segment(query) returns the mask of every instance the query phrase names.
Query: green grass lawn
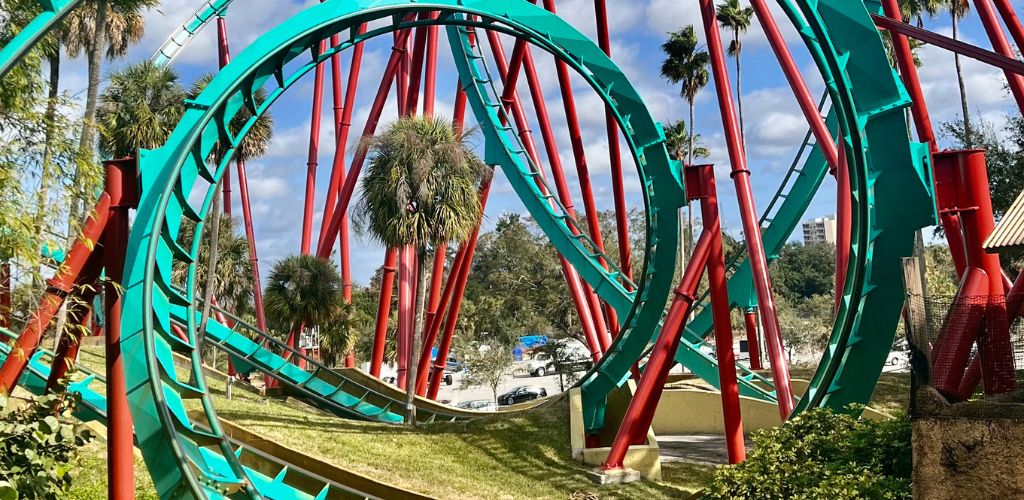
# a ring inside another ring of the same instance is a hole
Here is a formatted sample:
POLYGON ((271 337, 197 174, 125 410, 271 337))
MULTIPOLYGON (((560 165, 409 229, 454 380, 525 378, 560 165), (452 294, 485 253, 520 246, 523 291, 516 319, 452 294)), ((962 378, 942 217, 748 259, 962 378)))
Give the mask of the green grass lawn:
MULTIPOLYGON (((435 423, 414 431, 388 425, 349 421, 238 390, 230 401, 224 397, 224 383, 208 380, 219 415, 268 438, 346 469, 405 488, 442 498, 683 498, 700 489, 710 476, 711 467, 676 462, 663 464, 663 483, 642 482, 623 486, 600 487, 593 485, 586 476, 587 468, 571 459, 567 404, 561 403, 513 417, 483 419, 465 423, 435 423)), ((106 484, 103 444, 92 444, 83 454, 81 471, 76 475, 74 498, 103 498, 106 484)), ((883 374, 872 399, 872 406, 886 412, 906 407, 909 389, 909 374, 883 374)), ((152 486, 142 462, 137 461, 137 487, 140 498, 153 497, 152 486)), ((83 363, 96 368, 103 366, 101 356, 90 352, 81 359, 83 363)), ((810 377, 811 369, 793 367, 793 377, 810 377)), ((198 401, 185 401, 189 409, 198 409, 198 401)))

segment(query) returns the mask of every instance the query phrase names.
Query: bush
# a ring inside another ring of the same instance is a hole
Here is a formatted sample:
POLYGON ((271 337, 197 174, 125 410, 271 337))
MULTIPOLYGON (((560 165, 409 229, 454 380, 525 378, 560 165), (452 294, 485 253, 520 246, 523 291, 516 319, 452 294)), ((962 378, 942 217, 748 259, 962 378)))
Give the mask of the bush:
POLYGON ((891 421, 875 422, 835 413, 824 408, 803 413, 781 427, 753 433, 754 448, 742 464, 717 468, 703 498, 716 499, 831 499, 911 499, 911 433, 909 420, 903 415, 891 421))
POLYGON ((69 472, 73 467, 77 450, 93 438, 86 430, 77 430, 70 415, 76 401, 71 395, 61 392, 34 399, 23 405, 15 405, 6 397, 0 395, 0 499, 55 499, 65 496, 70 487, 71 479, 69 472))

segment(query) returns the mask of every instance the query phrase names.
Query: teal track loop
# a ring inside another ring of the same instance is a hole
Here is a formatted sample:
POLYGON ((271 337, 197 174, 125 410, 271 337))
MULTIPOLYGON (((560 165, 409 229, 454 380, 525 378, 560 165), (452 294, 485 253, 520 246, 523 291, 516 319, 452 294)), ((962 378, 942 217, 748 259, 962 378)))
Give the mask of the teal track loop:
MULTIPOLYGON (((126 271, 122 347, 137 440, 161 497, 299 498, 302 494, 244 468, 219 426, 202 372, 196 345, 199 312, 194 269, 199 240, 184 241, 179 231, 183 217, 195 221, 200 235, 218 182, 232 159, 233 148, 214 169, 206 163, 215 142, 237 146, 255 119, 234 135, 226 124, 244 107, 257 118, 306 73, 337 52, 374 37, 425 24, 447 24, 455 64, 485 138, 485 162, 500 167, 540 227, 589 285, 620 314, 621 332, 608 352, 581 381, 586 427, 601 428, 607 393, 624 383, 657 334, 671 286, 677 240, 677 210, 685 200, 678 163, 668 160, 661 126, 654 121, 634 87, 596 45, 553 14, 521 0, 461 0, 334 0, 310 7, 263 36, 220 72, 198 98, 188 102, 185 116, 163 148, 140 152, 142 197, 130 239, 126 271), (613 267, 602 266, 603 257, 551 193, 511 127, 499 97, 501 84, 488 71, 486 59, 468 37, 472 30, 493 30, 521 39, 567 63, 610 106, 634 158, 642 184, 647 230, 646 253, 641 278, 631 284, 613 267), (210 425, 196 424, 185 409, 184 399, 198 400, 210 425), (191 359, 194 382, 174 368, 173 352, 191 359), (321 54, 316 47, 332 34, 342 34, 342 43, 321 54), (173 282, 171 270, 176 264, 189 266, 186 281, 173 282), (413 20, 422 11, 441 11, 438 20, 413 20), (268 88, 268 99, 258 106, 253 96, 256 88, 268 88), (360 36, 355 27, 373 20, 375 28, 360 36)), ((910 142, 903 111, 910 101, 890 67, 868 12, 880 10, 876 0, 778 0, 796 26, 824 80, 831 105, 828 124, 846 152, 852 187, 853 230, 847 281, 829 345, 797 409, 824 406, 840 409, 869 399, 892 341, 903 300, 899 258, 910 255, 915 230, 935 222, 925 147, 910 142)), ((287 361, 296 355, 276 345, 267 350, 253 327, 239 323, 230 328, 210 320, 206 339, 239 360, 243 368, 263 371, 346 417, 389 422, 401 419, 400 406, 315 364, 311 373, 287 361)), ((766 253, 774 258, 799 221, 827 172, 819 151, 814 147, 804 162, 795 166, 763 219, 766 253)), ((717 366, 703 348, 711 324, 704 312, 687 328, 676 359, 705 380, 717 385, 717 366)), ((75 2, 42 2, 45 12, 0 52, 0 71, 7 71, 75 2)), ((165 65, 204 24, 223 11, 231 0, 208 1, 156 57, 165 65)), ((741 260, 734 264, 729 291, 735 306, 752 306, 749 267, 741 260)), ((772 386, 756 373, 741 371, 740 393, 773 402, 772 386)), ((25 387, 37 387, 43 366, 35 357, 25 387)), ((458 418, 457 414, 436 413, 429 420, 458 418)))
POLYGON ((30 23, 24 27, 5 45, 0 50, 0 80, 4 77, 12 67, 22 59, 27 53, 73 9, 83 0, 36 0, 41 10, 30 23))

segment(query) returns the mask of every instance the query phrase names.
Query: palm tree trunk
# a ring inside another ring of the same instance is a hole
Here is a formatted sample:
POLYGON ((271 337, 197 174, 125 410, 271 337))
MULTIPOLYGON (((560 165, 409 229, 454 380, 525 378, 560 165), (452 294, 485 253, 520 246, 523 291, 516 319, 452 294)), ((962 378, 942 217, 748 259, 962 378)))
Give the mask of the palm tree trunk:
MULTIPOLYGON (((206 274, 206 280, 202 313, 196 337, 195 349, 199 352, 201 358, 204 345, 206 327, 210 316, 214 289, 216 282, 216 273, 219 248, 220 218, 220 207, 221 183, 222 179, 216 185, 211 214, 206 219, 214 224, 210 229, 209 256, 206 274)), ((194 383, 195 372, 190 375, 190 383, 194 383)))
MULTIPOLYGON (((960 94, 963 117, 964 133, 964 146, 967 148, 973 148, 973 135, 970 121, 968 100, 966 88, 960 56, 958 53, 954 53, 954 59, 960 94)), ((951 10, 953 39, 958 40, 958 16, 955 8, 951 10)))
MULTIPOLYGON (((47 106, 45 112, 44 152, 41 166, 39 191, 37 193, 34 227, 37 241, 42 242, 42 233, 48 213, 48 206, 49 192, 52 181, 52 170, 53 146, 55 131, 55 124, 57 109, 57 100, 59 96, 60 61, 60 44, 56 43, 56 53, 48 57, 49 67, 49 85, 47 106)), ((33 284, 36 285, 39 277, 33 272, 33 284)))
POLYGON ((80 139, 80 149, 91 153, 94 142, 95 122, 99 87, 101 78, 102 64, 102 59, 106 43, 106 30, 108 7, 108 0, 96 0, 96 19, 94 36, 92 45, 89 49, 88 56, 88 86, 84 121, 80 139))
POLYGON ((739 124, 741 143, 743 145, 744 151, 746 151, 745 130, 742 97, 741 70, 741 48, 739 40, 739 29, 734 27, 734 43, 736 47, 735 55, 735 59, 737 86, 737 97, 739 124))
POLYGON ((409 347, 409 356, 406 388, 407 392, 406 409, 406 425, 414 428, 416 421, 415 395, 418 366, 418 353, 420 349, 418 339, 420 334, 423 330, 424 324, 426 278, 427 272, 425 264, 426 250, 422 248, 417 248, 417 269, 415 302, 416 306, 416 316, 411 345, 409 347))
MULTIPOLYGON (((79 151, 82 156, 92 161, 94 153, 95 135, 95 123, 97 111, 98 94, 101 78, 102 60, 106 44, 106 28, 108 13, 108 0, 96 0, 96 9, 95 28, 92 42, 87 54, 88 81, 85 110, 80 137, 79 151)), ((84 219, 86 208, 88 204, 82 196, 76 195, 72 201, 68 221, 68 233, 71 234, 75 224, 84 219)), ((80 183, 80 175, 76 169, 72 184, 77 187, 80 183)))
MULTIPOLYGON (((685 243, 685 251, 683 263, 689 261, 694 243, 693 220, 693 213, 691 204, 689 200, 686 201, 687 225, 684 235, 685 243)), ((690 99, 689 104, 688 142, 687 159, 687 164, 692 166, 693 162, 695 133, 694 129, 695 113, 695 105, 690 99)))

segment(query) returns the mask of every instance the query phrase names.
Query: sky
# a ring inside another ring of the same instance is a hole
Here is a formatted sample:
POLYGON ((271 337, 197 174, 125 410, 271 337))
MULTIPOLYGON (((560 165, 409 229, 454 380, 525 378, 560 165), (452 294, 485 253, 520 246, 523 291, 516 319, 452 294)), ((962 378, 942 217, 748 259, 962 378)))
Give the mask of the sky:
MULTIPOLYGON (((246 165, 263 277, 275 261, 299 251, 313 92, 313 75, 311 71, 273 106, 274 137, 267 155, 246 165)), ((808 128, 757 21, 742 38, 742 93, 749 167, 757 207, 762 208, 773 197, 808 128)), ((667 124, 687 117, 688 110, 677 89, 659 75, 665 33, 693 24, 703 40, 697 0, 608 0, 613 59, 642 95, 655 119, 667 124)), ((603 106, 598 95, 576 76, 572 82, 598 209, 612 209, 612 194, 603 106)), ((695 128, 713 154, 707 161, 716 165, 724 229, 737 237, 741 227, 729 174, 729 161, 713 87, 709 85, 697 98, 695 128)), ((231 52, 237 55, 264 33, 316 1, 278 0, 242 0, 230 8, 227 16, 231 52)), ((952 54, 931 46, 920 49, 922 85, 935 125, 958 118, 960 107, 952 54)), ((972 114, 1000 127, 1014 110, 1001 71, 964 58, 964 66, 972 114)), ((158 48, 202 2, 198 0, 168 0, 146 13, 146 35, 122 60, 107 63, 105 73, 150 58, 158 48)), ((537 49, 533 53, 561 157, 578 207, 583 205, 552 57, 537 49)), ((349 144, 356 144, 391 48, 388 36, 367 42, 349 144)), ((216 29, 211 23, 172 64, 186 86, 199 76, 217 70, 216 29)), ((315 236, 319 227, 334 148, 329 76, 318 160, 315 236)), ((364 284, 383 261, 383 248, 369 236, 353 234, 352 267, 355 280, 364 284)), ((451 116, 456 85, 454 65, 442 30, 439 58, 437 115, 451 116)), ((802 43, 779 9, 769 2, 815 99, 822 93, 822 82, 802 43)), ((500 172, 495 180, 484 223, 489 229, 503 213, 525 213, 524 207, 500 172)), ((593 2, 586 0, 557 0, 558 13, 585 35, 595 39, 596 32, 593 2)), ((62 88, 80 102, 84 99, 86 81, 85 60, 65 60, 62 70, 62 88)), ((805 220, 835 213, 835 183, 829 176, 808 210, 805 220)), ((628 206, 641 209, 640 185, 632 159, 625 162, 628 206)), ((989 46, 976 15, 962 20, 961 38, 984 47, 989 46)), ((925 20, 926 28, 948 35, 952 32, 948 16, 925 20)), ((536 120, 523 77, 518 88, 536 134, 536 120)), ((397 106, 392 93, 381 123, 395 119, 397 106)), ((235 185, 232 213, 242 216, 235 185)), ((342 67, 343 79, 348 77, 348 56, 344 54, 342 67)), ((735 67, 730 59, 729 71, 735 93, 735 67)), ((511 40, 505 39, 506 53, 511 54, 511 40)), ((722 32, 727 44, 732 33, 722 32)))

